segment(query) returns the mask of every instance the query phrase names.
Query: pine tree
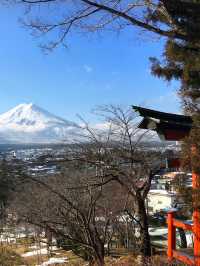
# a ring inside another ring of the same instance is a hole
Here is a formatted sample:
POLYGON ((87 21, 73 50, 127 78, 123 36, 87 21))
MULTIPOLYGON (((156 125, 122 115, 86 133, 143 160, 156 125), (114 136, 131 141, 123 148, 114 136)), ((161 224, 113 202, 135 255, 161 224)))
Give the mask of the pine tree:
MULTIPOLYGON (((179 93, 182 99, 185 112, 189 112, 193 114, 200 111, 200 103, 198 106, 198 102, 200 99, 200 15, 200 1, 190 0, 192 1, 169 0, 161 2, 164 2, 170 16, 175 28, 176 27, 187 36, 187 40, 180 40, 171 38, 167 40, 164 50, 163 56, 163 60, 161 62, 155 58, 151 58, 152 66, 152 73, 157 76, 165 79, 169 81, 173 79, 180 80, 181 84, 180 88, 179 93)), ((164 22, 160 16, 156 16, 155 20, 157 21, 164 22)))
MULTIPOLYGON (((173 79, 180 81, 180 85, 179 94, 181 99, 184 112, 192 116, 193 118, 193 126, 189 137, 184 141, 182 150, 183 160, 183 164, 186 169, 189 170, 193 169, 196 173, 200 174, 200 169, 199 165, 200 157, 200 15, 200 1, 195 0, 187 1, 173 1, 167 1, 163 1, 164 2, 174 24, 184 35, 188 36, 187 40, 180 40, 171 38, 167 40, 164 49, 163 57, 161 61, 156 58, 151 58, 152 66, 152 73, 157 76, 169 81, 173 79), (191 147, 195 147, 195 152, 191 152, 191 147)), ((157 16, 156 19, 157 23, 162 21, 162 17, 157 16)))

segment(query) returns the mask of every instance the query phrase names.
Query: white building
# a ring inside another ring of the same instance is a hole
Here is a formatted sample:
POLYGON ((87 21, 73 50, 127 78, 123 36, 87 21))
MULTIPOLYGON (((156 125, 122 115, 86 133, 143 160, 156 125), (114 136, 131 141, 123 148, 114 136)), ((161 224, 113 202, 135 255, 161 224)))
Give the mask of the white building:
POLYGON ((149 213, 154 213, 160 211, 164 209, 173 207, 176 202, 176 193, 171 192, 164 190, 154 189, 156 190, 150 190, 148 194, 147 201, 148 209, 149 213))

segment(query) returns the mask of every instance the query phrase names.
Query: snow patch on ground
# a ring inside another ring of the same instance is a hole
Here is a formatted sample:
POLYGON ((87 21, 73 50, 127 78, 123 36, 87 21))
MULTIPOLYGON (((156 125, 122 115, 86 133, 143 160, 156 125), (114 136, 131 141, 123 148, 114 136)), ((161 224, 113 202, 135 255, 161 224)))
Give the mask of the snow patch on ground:
POLYGON ((56 264, 61 264, 66 262, 67 260, 67 258, 65 257, 61 258, 51 258, 47 261, 41 264, 42 265, 36 265, 39 266, 46 266, 56 264))
MULTIPOLYGON (((41 248, 43 249, 38 249, 33 251, 27 252, 23 254, 22 253, 22 257, 27 257, 41 255, 45 255, 49 253, 47 252, 49 252, 47 248, 41 248)), ((50 249, 51 251, 58 250, 58 248, 56 247, 51 247, 50 249)))
POLYGON ((168 233, 168 228, 149 228, 149 232, 150 236, 166 236, 168 233))

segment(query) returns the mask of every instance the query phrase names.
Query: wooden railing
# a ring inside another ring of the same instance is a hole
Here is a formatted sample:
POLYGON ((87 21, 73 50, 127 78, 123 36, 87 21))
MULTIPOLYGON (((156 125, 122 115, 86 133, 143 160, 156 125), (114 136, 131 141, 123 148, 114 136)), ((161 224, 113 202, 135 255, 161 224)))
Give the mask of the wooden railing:
MULTIPOLYGON (((174 218, 174 213, 177 211, 172 209, 172 210, 168 212, 168 216, 167 220, 168 224, 168 259, 171 260, 174 258, 178 259, 187 264, 190 265, 200 266, 200 208, 198 207, 199 203, 199 198, 198 194, 194 193, 195 191, 200 189, 200 175, 193 170, 192 175, 192 186, 193 192, 192 190, 193 196, 192 194, 193 208, 193 225, 190 225, 186 223, 184 223, 174 218), (176 251, 176 227, 180 227, 184 229, 184 230, 188 230, 193 232, 193 239, 194 245, 193 256, 188 256, 187 254, 176 251)), ((195 157, 197 153, 196 146, 192 144, 191 149, 191 154, 195 157)))
MULTIPOLYGON (((198 218, 199 218, 199 216, 195 218, 196 213, 194 211, 193 216, 193 224, 187 222, 183 222, 179 220, 174 218, 175 212, 176 214, 176 209, 172 209, 167 212, 168 233, 168 248, 167 255, 168 253, 168 258, 170 261, 174 259, 176 259, 188 265, 191 265, 200 266, 200 228, 199 224, 200 222, 198 218), (192 231, 193 232, 194 244, 194 251, 192 256, 184 252, 176 250, 176 228, 181 228, 188 231, 192 231)), ((197 214, 199 215, 199 211, 197 214)))

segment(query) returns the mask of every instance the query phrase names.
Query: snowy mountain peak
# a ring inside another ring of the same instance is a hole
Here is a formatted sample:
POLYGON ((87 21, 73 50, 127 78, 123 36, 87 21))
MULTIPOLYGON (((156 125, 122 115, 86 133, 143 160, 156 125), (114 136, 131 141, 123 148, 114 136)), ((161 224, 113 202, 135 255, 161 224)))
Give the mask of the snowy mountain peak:
POLYGON ((70 131, 76 127, 76 124, 70 121, 65 120, 52 114, 38 106, 32 103, 23 103, 0 115, 0 140, 5 138, 4 134, 11 135, 14 139, 18 139, 18 135, 24 137, 21 141, 30 142, 55 142, 59 141, 64 138, 65 138, 69 131, 70 131))

